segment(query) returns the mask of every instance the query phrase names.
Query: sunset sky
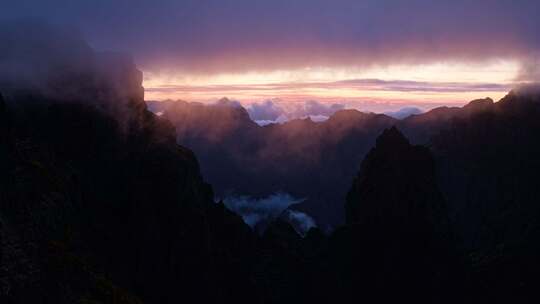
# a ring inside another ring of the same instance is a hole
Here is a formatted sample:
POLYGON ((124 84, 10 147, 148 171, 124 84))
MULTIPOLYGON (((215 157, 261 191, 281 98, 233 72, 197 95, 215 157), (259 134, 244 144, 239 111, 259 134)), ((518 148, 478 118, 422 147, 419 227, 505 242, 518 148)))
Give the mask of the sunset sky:
POLYGON ((411 105, 426 109, 434 106, 462 104, 472 99, 490 96, 497 100, 518 83, 539 80, 540 28, 540 0, 501 0, 453 1, 413 0, 409 1, 353 0, 330 1, 312 0, 161 1, 58 1, 20 0, 1 5, 0 19, 11 19, 32 17, 78 28, 95 49, 129 52, 144 73, 144 83, 147 100, 166 99, 211 102, 225 96, 245 104, 270 100, 287 103, 315 100, 368 110, 394 109, 411 105))

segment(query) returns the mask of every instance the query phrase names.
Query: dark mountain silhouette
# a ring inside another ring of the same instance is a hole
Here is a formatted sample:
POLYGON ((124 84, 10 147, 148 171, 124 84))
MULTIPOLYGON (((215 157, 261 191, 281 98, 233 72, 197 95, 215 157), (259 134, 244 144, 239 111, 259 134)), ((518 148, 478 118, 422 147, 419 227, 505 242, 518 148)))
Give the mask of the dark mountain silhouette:
POLYGON ((148 111, 142 98, 132 98, 126 103, 121 116, 98 103, 54 100, 37 92, 10 94, 9 102, 0 101, 1 128, 0 133, 1 146, 0 209, 2 252, 0 276, 2 303, 70 303, 81 302, 138 303, 142 300, 154 303, 176 303, 180 300, 191 301, 244 300, 251 299, 250 277, 248 273, 254 239, 249 227, 237 216, 214 202, 212 189, 201 177, 197 160, 191 151, 176 144, 174 127, 148 111))
POLYGON ((471 115, 454 120, 446 129, 433 137, 433 150, 437 156, 437 164, 439 168, 438 181, 448 200, 449 212, 464 247, 474 261, 476 280, 484 283, 483 295, 494 301, 510 300, 520 302, 528 302, 535 298, 535 286, 540 270, 537 258, 540 252, 538 245, 540 218, 540 184, 537 177, 540 167, 540 163, 537 156, 540 151, 540 142, 538 136, 540 129, 539 117, 540 111, 539 95, 530 88, 523 88, 511 92, 498 103, 478 102, 467 105, 476 109, 471 115))
MULTIPOLYGON (((428 149, 423 146, 412 146, 409 142, 396 128, 392 127, 383 131, 376 141, 376 145, 367 155, 362 164, 359 176, 355 179, 352 190, 348 193, 346 208, 347 224, 355 224, 359 223, 368 225, 383 226, 385 222, 394 219, 398 221, 420 221, 426 225, 442 222, 442 218, 432 218, 446 215, 443 197, 436 184, 435 175, 435 166, 434 161, 428 149)), ((419 229, 422 230, 433 230, 433 226, 429 229, 419 229)))
MULTIPOLYGON (((347 223, 346 227, 336 233, 336 246, 341 249, 335 252, 347 282, 363 287, 366 297, 387 301, 403 298, 414 299, 418 302, 452 302, 447 289, 451 285, 455 293, 461 290, 458 281, 459 260, 457 254, 453 253, 454 244, 451 229, 448 221, 444 199, 436 184, 435 177, 435 163, 428 149, 422 146, 414 146, 393 126, 385 130, 378 138, 375 146, 367 155, 347 197, 346 209, 347 223), (393 293, 386 294, 385 290, 393 290, 393 293)), ((350 291, 354 290, 355 286, 350 286, 350 291)))
MULTIPOLYGON (((202 180, 194 154, 175 143, 177 138, 172 124, 148 112, 142 99, 128 104, 128 120, 118 120, 105 109, 93 104, 56 102, 36 95, 17 96, 18 106, 0 102, 1 140, 1 265, 2 299, 8 303, 35 302, 163 303, 194 300, 275 303, 306 301, 340 302, 413 300, 417 302, 502 301, 534 299, 534 286, 540 271, 537 260, 539 227, 537 169, 538 104, 536 97, 513 92, 499 102, 477 101, 453 112, 428 143, 429 147, 414 145, 395 127, 381 127, 394 121, 380 115, 343 110, 321 125, 305 119, 262 128, 252 125, 254 132, 268 132, 286 145, 312 136, 303 143, 329 150, 331 137, 342 133, 341 139, 333 142, 339 147, 354 147, 356 137, 371 136, 366 130, 382 129, 348 186, 347 200, 340 204, 347 221, 328 237, 314 227, 302 238, 283 216, 272 222, 260 237, 222 204, 214 203, 211 187, 202 180)), ((302 146, 272 156, 282 162, 296 154, 299 167, 313 170, 301 156, 302 146)), ((345 155, 335 150, 316 157, 345 155)), ((329 171, 333 166, 326 164, 319 166, 329 171)), ((304 210, 306 204, 289 209, 304 210)), ((230 106, 215 111, 230 111, 230 106)))

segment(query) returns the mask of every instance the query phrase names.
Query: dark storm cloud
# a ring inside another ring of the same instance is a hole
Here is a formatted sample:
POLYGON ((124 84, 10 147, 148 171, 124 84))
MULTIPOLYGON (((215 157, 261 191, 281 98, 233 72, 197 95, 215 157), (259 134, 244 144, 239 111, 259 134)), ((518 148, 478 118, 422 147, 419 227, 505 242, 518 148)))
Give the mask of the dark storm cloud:
POLYGON ((540 1, 532 0, 511 1, 507 0, 448 1, 416 0, 405 1, 357 0, 326 1, 318 0, 288 0, 260 1, 246 0, 146 1, 136 0, 112 1, 20 0, 16 1, 3 1, 0 5, 0 18, 13 18, 30 16, 46 18, 53 22, 72 24, 80 27, 94 46, 100 49, 126 50, 133 53, 137 61, 146 69, 168 66, 186 72, 213 72, 294 68, 313 66, 360 66, 394 63, 414 63, 447 60, 476 61, 494 57, 534 58, 540 48, 540 1))

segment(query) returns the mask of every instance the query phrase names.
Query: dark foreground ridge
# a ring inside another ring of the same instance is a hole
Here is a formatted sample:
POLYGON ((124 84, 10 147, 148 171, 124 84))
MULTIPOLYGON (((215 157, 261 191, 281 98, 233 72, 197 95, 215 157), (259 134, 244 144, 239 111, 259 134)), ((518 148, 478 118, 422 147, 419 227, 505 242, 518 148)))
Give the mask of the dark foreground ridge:
POLYGON ((2 128, 1 182, 2 258, 2 298, 10 303, 73 303, 81 301, 107 301, 116 296, 135 304, 137 298, 157 303, 175 302, 179 299, 199 299, 203 293, 206 300, 215 300, 241 286, 249 286, 247 273, 241 274, 250 257, 251 232, 241 219, 213 202, 212 188, 201 179, 196 159, 190 151, 176 145, 172 127, 149 112, 142 112, 136 120, 129 121, 127 129, 107 114, 91 106, 80 104, 44 104, 25 108, 23 112, 6 114, 10 124, 2 128))
POLYGON ((238 217, 214 201, 211 188, 201 177, 196 159, 190 151, 176 145, 173 125, 147 111, 142 100, 129 103, 129 121, 120 121, 98 106, 80 103, 58 103, 40 99, 38 95, 14 97, 21 106, 13 107, 4 101, 0 102, 1 227, 0 278, 2 303, 175 303, 183 301, 232 301, 242 303, 287 303, 306 301, 353 303, 359 300, 385 302, 407 299, 427 303, 525 301, 534 298, 536 277, 540 272, 537 259, 539 228, 538 187, 534 178, 538 162, 530 156, 540 152, 535 134, 538 130, 538 104, 531 99, 511 93, 499 103, 492 104, 474 116, 456 120, 433 140, 433 149, 411 144, 396 127, 385 129, 363 161, 350 189, 345 206, 347 223, 328 237, 314 227, 302 238, 287 222, 277 219, 260 238, 238 217), (454 195, 465 197, 462 205, 455 205, 456 198, 445 196, 440 189, 454 178, 466 178, 477 188, 462 190, 457 183, 454 195), (493 179, 495 194, 478 206, 486 179, 493 179), (494 151, 481 148, 486 146, 498 148, 494 151))

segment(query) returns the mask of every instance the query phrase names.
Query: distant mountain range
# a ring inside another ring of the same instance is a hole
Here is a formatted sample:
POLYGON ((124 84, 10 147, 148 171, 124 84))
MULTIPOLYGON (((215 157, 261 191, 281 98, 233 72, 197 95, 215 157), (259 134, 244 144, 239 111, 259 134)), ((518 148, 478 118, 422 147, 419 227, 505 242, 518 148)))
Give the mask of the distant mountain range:
MULTIPOLYGON (((243 107, 222 102, 214 105, 207 105, 182 101, 150 102, 150 108, 157 110, 176 127, 178 143, 192 149, 198 156, 203 174, 214 187, 217 196, 223 198, 238 195, 260 198, 283 192, 305 201, 292 207, 313 217, 323 230, 332 229, 344 223, 342 204, 351 182, 359 168, 359 164, 383 130, 396 125, 413 143, 433 147, 435 137, 444 130, 451 129, 457 122, 470 120, 483 113, 488 113, 501 106, 488 98, 473 101, 463 107, 441 107, 399 120, 383 114, 363 113, 356 110, 339 110, 326 121, 315 122, 308 118, 264 126, 260 126, 253 122, 243 107)), ((442 189, 449 192, 453 189, 442 189)))

